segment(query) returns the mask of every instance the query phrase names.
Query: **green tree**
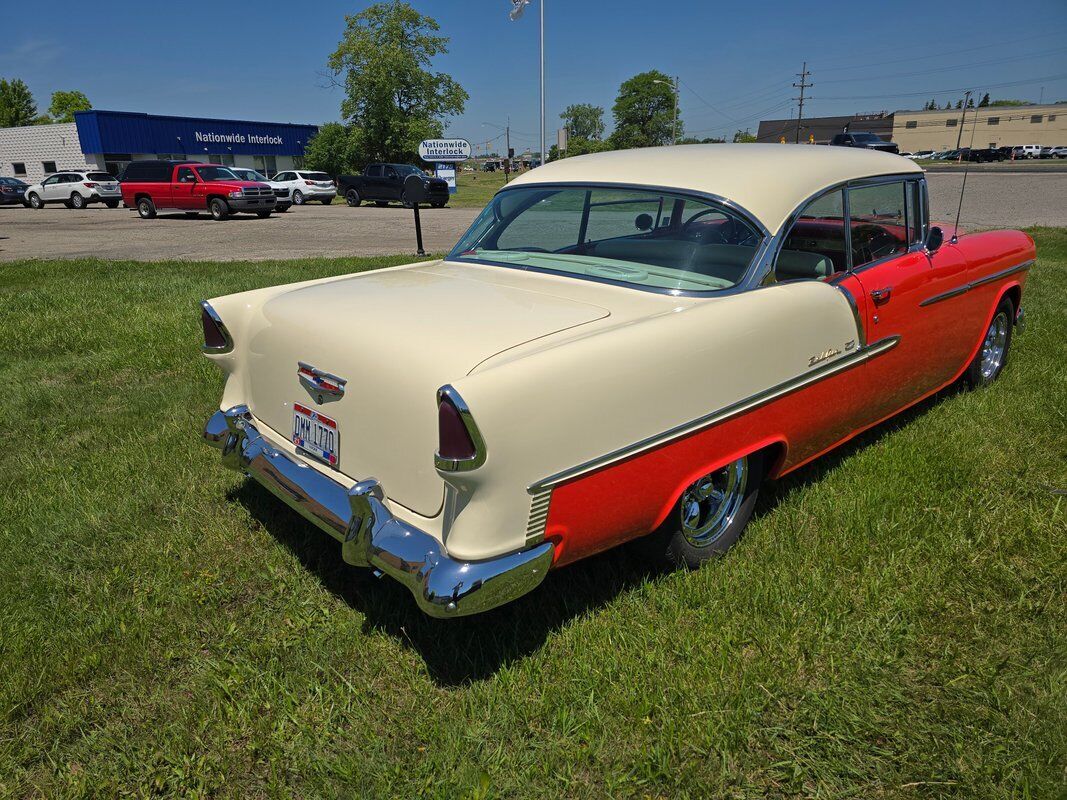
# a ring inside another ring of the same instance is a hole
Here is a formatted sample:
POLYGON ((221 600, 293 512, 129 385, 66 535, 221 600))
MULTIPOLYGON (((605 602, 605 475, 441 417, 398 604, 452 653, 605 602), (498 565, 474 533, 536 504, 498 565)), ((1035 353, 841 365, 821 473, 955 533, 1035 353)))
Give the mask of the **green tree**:
POLYGON ((1012 107, 1030 105, 1029 101, 1013 99, 1003 99, 1001 100, 995 100, 990 102, 990 106, 995 107, 1012 107))
POLYGON ((35 124, 37 117, 37 107, 29 88, 21 79, 8 80, 0 78, 0 127, 15 127, 35 124))
MULTIPOLYGON (((619 149, 665 145, 674 141, 673 125, 675 101, 671 78, 657 69, 639 74, 622 83, 613 110, 615 129, 610 138, 613 147, 619 149)), ((679 136, 681 136, 681 124, 679 120, 679 136)))
POLYGON ((745 130, 737 130, 734 135, 732 141, 735 143, 753 143, 757 141, 756 135, 752 134, 750 130, 746 128, 745 130))
POLYGON ((575 139, 596 140, 602 139, 605 127, 603 119, 604 108, 590 104, 573 104, 568 106, 560 116, 565 126, 568 130, 569 138, 575 139))
POLYGON ((57 91, 52 93, 49 114, 53 122, 74 122, 74 112, 92 110, 92 105, 86 95, 79 91, 57 91))
POLYGON ((990 105, 990 96, 988 92, 985 92, 978 105, 980 107, 986 107, 990 105))
POLYGON ((435 35, 440 28, 433 18, 418 13, 406 2, 394 0, 386 3, 378 3, 355 15, 346 17, 346 29, 336 51, 330 56, 328 64, 336 84, 344 87, 346 96, 341 106, 342 117, 360 132, 363 152, 369 159, 388 161, 414 161, 417 157, 417 146, 422 139, 442 136, 445 117, 463 112, 468 95, 450 75, 429 70, 431 59, 447 51, 448 37, 435 35))
POLYGON ((308 169, 321 170, 333 176, 356 172, 367 159, 363 155, 360 133, 357 129, 339 122, 331 122, 321 126, 318 132, 305 146, 305 164, 308 169))

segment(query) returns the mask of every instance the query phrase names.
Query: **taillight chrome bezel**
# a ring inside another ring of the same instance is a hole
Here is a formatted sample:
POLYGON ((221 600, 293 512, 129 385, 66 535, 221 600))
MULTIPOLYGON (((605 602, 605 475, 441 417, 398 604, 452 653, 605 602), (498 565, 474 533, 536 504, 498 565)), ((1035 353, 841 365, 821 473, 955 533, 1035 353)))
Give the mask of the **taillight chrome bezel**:
POLYGON ((487 450, 484 438, 479 429, 468 406, 452 385, 445 385, 438 390, 437 395, 438 408, 444 403, 450 403, 458 413, 474 448, 474 453, 472 457, 459 459, 442 457, 439 451, 435 451, 434 458, 436 469, 446 472, 463 472, 477 469, 485 463, 487 456, 487 450))
POLYGON ((234 342, 232 337, 226 326, 219 315, 207 301, 201 301, 202 314, 206 316, 213 323, 224 340, 224 344, 220 346, 209 346, 206 342, 206 336, 201 348, 203 353, 213 355, 225 354, 231 352, 234 348, 234 342))

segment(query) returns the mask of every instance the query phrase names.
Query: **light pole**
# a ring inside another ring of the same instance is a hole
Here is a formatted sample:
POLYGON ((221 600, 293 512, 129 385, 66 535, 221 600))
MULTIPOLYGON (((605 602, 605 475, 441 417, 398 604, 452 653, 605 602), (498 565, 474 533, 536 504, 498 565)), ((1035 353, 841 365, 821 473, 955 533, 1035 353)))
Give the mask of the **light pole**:
POLYGON ((546 0, 541 0, 540 4, 540 133, 541 165, 547 163, 547 154, 545 150, 545 82, 544 73, 545 69, 544 52, 544 8, 546 0))
POLYGON ((677 144, 678 136, 677 124, 678 120, 679 100, 679 77, 675 76, 674 82, 665 81, 658 79, 653 80, 654 83, 667 85, 671 87, 674 93, 674 112, 672 124, 672 144, 677 144))

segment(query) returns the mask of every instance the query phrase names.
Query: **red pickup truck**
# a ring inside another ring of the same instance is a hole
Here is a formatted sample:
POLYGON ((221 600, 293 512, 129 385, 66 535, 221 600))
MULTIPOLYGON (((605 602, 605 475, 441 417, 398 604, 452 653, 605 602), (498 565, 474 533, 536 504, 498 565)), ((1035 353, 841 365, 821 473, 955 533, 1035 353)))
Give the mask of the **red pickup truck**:
POLYGON ((225 166, 185 161, 159 160, 132 161, 126 168, 120 180, 123 201, 127 207, 136 208, 141 218, 150 220, 160 209, 180 209, 191 215, 207 210, 215 220, 223 220, 233 213, 254 213, 261 217, 269 217, 276 205, 275 191, 269 186, 258 182, 241 180, 225 166))

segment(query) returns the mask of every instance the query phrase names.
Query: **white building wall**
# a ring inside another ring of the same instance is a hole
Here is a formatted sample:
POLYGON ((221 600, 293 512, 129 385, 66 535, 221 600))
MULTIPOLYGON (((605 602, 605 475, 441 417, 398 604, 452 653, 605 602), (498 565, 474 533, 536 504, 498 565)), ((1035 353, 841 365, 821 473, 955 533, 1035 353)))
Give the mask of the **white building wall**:
POLYGON ((7 128, 0 128, 0 175, 17 177, 31 184, 40 181, 45 175, 43 161, 54 161, 58 170, 103 166, 82 153, 75 123, 52 124, 7 128), (24 163, 26 170, 26 175, 16 175, 14 163, 24 163))

